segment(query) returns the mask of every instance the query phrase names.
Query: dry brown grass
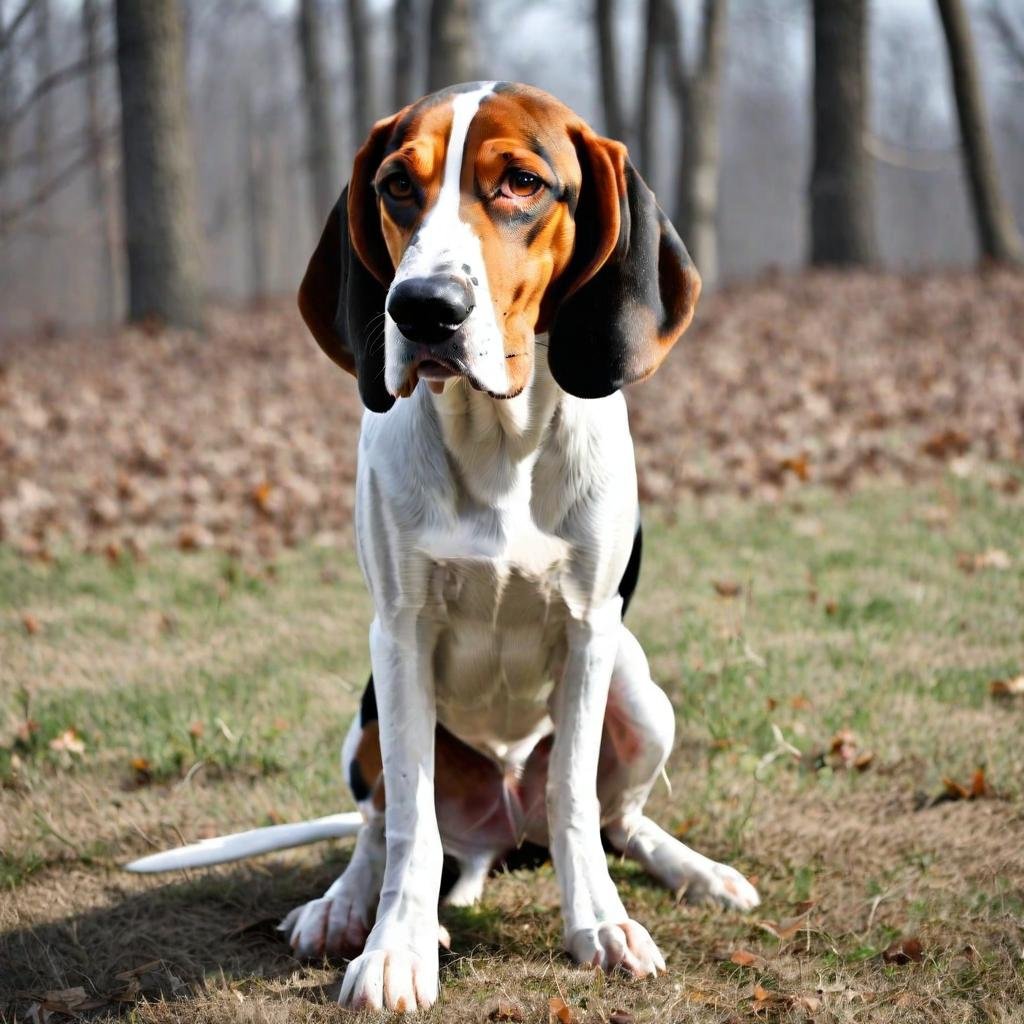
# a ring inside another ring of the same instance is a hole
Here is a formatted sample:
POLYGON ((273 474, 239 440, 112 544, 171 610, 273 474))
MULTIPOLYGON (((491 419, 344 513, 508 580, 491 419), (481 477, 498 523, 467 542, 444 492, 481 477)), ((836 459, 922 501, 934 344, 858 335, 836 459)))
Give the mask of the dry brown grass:
MULTIPOLYGON (((493 878, 478 910, 445 913, 455 952, 444 957, 444 998, 428 1021, 483 1021, 497 998, 521 1006, 525 1020, 547 1022, 549 997, 560 996, 587 1022, 625 1008, 640 1021, 1014 1021, 1024 998, 1024 825, 1020 702, 989 698, 988 681, 1024 669, 1021 499, 953 480, 937 490, 877 490, 843 501, 813 491, 782 508, 722 502, 714 510, 678 507, 671 522, 652 517, 647 567, 631 619, 681 714, 669 793, 655 794, 654 814, 700 849, 756 875, 766 903, 751 919, 681 906, 627 864, 612 863, 627 904, 650 927, 670 959, 669 976, 644 985, 578 970, 561 955, 556 894, 550 867, 493 878), (865 772, 815 767, 842 726, 875 758, 865 772), (977 764, 984 764, 995 797, 934 803, 946 775, 965 782, 977 764), (968 574, 957 567, 957 552, 1005 549, 1012 567, 968 574), (912 935, 921 940, 923 963, 887 965, 879 954, 897 938, 912 935), (760 924, 792 918, 813 901, 801 928, 782 942, 760 924), (803 755, 774 759, 773 723, 803 755), (939 502, 953 510, 938 529, 921 512, 939 502), (713 581, 740 580, 740 596, 720 598, 713 581), (756 955, 751 967, 730 960, 738 950, 756 955)), ((0 910, 0 1004, 22 1013, 47 993, 79 986, 103 1004, 86 1015, 124 1015, 139 1021, 312 1021, 333 1019, 341 965, 298 965, 271 927, 292 905, 322 891, 346 861, 347 846, 321 847, 180 878, 134 878, 116 867, 130 856, 205 834, 320 813, 342 806, 335 753, 364 672, 366 606, 350 553, 308 546, 283 556, 258 578, 216 555, 157 552, 140 567, 71 554, 46 567, 1 552, 2 743, 13 737, 23 713, 22 686, 43 739, 7 768, 0 800, 0 841, 5 887, 0 910), (86 747, 81 756, 50 751, 47 740, 76 725, 86 747), (146 758, 157 781, 135 784, 131 758, 146 758), (194 750, 186 737, 195 721, 205 730, 194 750), (33 635, 22 624, 27 611, 41 623, 33 635), (174 626, 151 628, 156 612, 174 626)))

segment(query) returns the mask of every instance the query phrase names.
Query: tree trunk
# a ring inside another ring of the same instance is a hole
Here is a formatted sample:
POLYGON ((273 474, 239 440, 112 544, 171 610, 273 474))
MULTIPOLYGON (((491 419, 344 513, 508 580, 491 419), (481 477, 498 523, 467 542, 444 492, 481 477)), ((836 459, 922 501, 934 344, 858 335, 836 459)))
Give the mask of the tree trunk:
POLYGON ((644 48, 639 93, 638 136, 639 140, 637 162, 641 174, 652 184, 654 168, 655 148, 654 140, 656 128, 654 110, 658 56, 661 47, 660 36, 660 11, 662 4, 673 0, 646 0, 644 48))
POLYGON ((307 141, 307 165, 309 170, 315 229, 319 230, 337 199, 340 187, 336 171, 337 163, 329 98, 321 46, 323 36, 317 0, 300 0, 298 15, 298 35, 302 67, 307 141))
POLYGON ((668 57, 669 83, 676 101, 680 125, 676 206, 676 223, 707 290, 715 286, 718 278, 718 204, 720 163, 719 114, 722 73, 728 9, 726 0, 704 0, 700 26, 700 49, 694 71, 687 73, 682 24, 672 0, 665 0, 660 17, 660 35, 668 57))
POLYGON ((394 0, 393 17, 393 38, 394 42, 393 63, 393 110, 397 111, 411 102, 415 98, 414 91, 416 61, 417 25, 417 8, 413 0, 394 0))
POLYGON ((368 54, 368 22, 364 0, 345 0, 351 58, 352 90, 352 120, 356 146, 361 146, 368 134, 373 122, 373 89, 368 54))
POLYGON ((202 265, 189 134, 180 18, 177 0, 116 0, 116 16, 124 190, 124 219, 127 244, 129 291, 128 311, 131 321, 155 317, 171 325, 200 327, 203 320, 202 265))
POLYGON ((614 0, 596 0, 594 10, 594 18, 598 47, 601 92, 604 115, 604 130, 608 136, 617 139, 623 139, 625 128, 625 119, 623 114, 620 87, 617 50, 614 27, 614 0))
POLYGON ((85 62, 86 142, 89 152, 91 197, 100 228, 99 293, 101 297, 99 315, 101 322, 111 324, 116 320, 118 305, 118 283, 116 214, 114 208, 114 198, 109 179, 109 157, 102 116, 102 68, 100 56, 100 0, 83 0, 81 9, 83 44, 83 58, 85 62))
POLYGON ((814 67, 814 158, 809 190, 810 198, 811 263, 818 264, 870 264, 876 259, 873 165, 862 141, 868 107, 868 87, 866 63, 868 0, 813 0, 814 67))
POLYGON ((705 0, 702 13, 702 47, 697 68, 688 79, 688 94, 683 107, 685 111, 682 134, 683 161, 680 169, 678 204, 680 229, 706 289, 714 288, 718 278, 718 208, 720 151, 719 114, 724 44, 726 32, 727 0, 705 0))
POLYGON ((432 92, 453 84, 473 81, 478 77, 474 19, 473 0, 433 0, 430 13, 429 44, 428 91, 432 92))
MULTIPOLYGON (((6 198, 7 182, 11 157, 11 126, 9 120, 15 103, 13 65, 13 45, 6 44, 0 47, 0 198, 6 198)), ((5 0, 0 0, 0 38, 5 37, 9 26, 9 16, 5 0)))
POLYGON ((249 301, 255 303, 267 297, 268 291, 267 252, 267 226, 269 218, 267 180, 265 171, 266 155, 264 133, 259 130, 253 113, 251 89, 243 89, 241 99, 242 145, 242 159, 244 170, 245 225, 247 257, 247 290, 249 301))
POLYGON ((961 0, 937 0, 948 49, 951 78, 959 120, 963 158, 970 188, 980 248, 983 258, 996 262, 1019 263, 1024 259, 1024 248, 1012 212, 1001 191, 995 157, 987 125, 985 103, 977 67, 967 12, 961 0))
MULTIPOLYGON (((37 190, 41 192, 47 188, 52 178, 52 157, 54 114, 54 91, 46 88, 38 97, 35 114, 34 161, 37 190)), ((46 83, 53 74, 53 54, 50 0, 34 0, 35 33, 34 50, 36 83, 46 83)))

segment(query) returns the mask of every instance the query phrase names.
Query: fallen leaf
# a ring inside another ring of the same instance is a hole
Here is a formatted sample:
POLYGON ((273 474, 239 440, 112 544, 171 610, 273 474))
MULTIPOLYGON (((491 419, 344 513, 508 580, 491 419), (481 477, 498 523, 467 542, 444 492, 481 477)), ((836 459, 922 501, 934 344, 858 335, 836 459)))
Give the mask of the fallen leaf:
POLYGON ((490 1005, 486 1017, 487 1021, 506 1022, 524 1022, 526 1018, 524 1011, 518 1004, 502 1000, 498 1000, 490 1005))
POLYGON ((80 755, 84 754, 85 748, 84 742, 77 732, 74 727, 69 727, 58 736, 51 740, 48 747, 55 752, 64 752, 74 755, 80 755))
POLYGON ((712 581, 713 588, 720 596, 730 598, 738 596, 741 591, 741 587, 739 583, 733 580, 716 580, 712 581))
POLYGON ((966 573, 971 573, 988 569, 1003 571, 1012 567, 1012 560, 1006 551, 999 549, 989 549, 979 553, 959 552, 956 557, 956 563, 959 568, 966 573))
POLYGON ((1005 679, 993 680, 989 685, 989 691, 992 696, 1001 698, 1024 697, 1024 672, 1016 677, 1005 679))
POLYGON ((549 1024, 573 1024, 577 1019, 571 1007, 560 997, 553 997, 549 999, 549 1024))
POLYGON ((152 766, 149 760, 144 757, 136 757, 131 759, 130 765, 134 774, 134 781, 137 786, 145 786, 152 782, 152 766))
POLYGON ((973 772, 969 783, 964 785, 949 777, 943 778, 945 800, 972 800, 992 797, 996 794, 988 783, 983 769, 979 768, 973 772))
POLYGON ((37 635, 42 629, 40 622, 36 616, 28 611, 22 614, 22 624, 25 630, 28 635, 37 635))
POLYGON ((970 439, 962 432, 952 428, 948 428, 934 433, 922 444, 921 449, 923 453, 935 459, 946 459, 952 456, 965 454, 970 447, 970 439))
POLYGON ((810 470, 809 463, 806 453, 801 453, 800 455, 783 459, 780 463, 780 470, 783 472, 792 472, 800 481, 807 481, 810 476, 810 470))
POLYGON ((788 941, 795 937, 808 923, 809 909, 795 917, 784 920, 778 923, 768 920, 761 920, 756 922, 758 926, 772 934, 782 941, 788 941))
POLYGON ((272 489, 269 482, 264 481, 254 487, 251 495, 253 502, 259 510, 265 513, 270 510, 270 500, 272 489))
POLYGON ((19 724, 15 733, 15 743, 22 747, 30 747, 33 741, 33 737, 39 732, 40 726, 38 722, 31 718, 29 718, 19 724))
POLYGON ((765 958, 759 955, 743 949, 738 949, 733 951, 729 958, 731 962, 743 967, 750 967, 758 969, 763 969, 767 964, 765 958))
POLYGON ((882 954, 883 962, 901 966, 911 963, 920 963, 923 959, 923 951, 921 941, 915 936, 904 936, 894 941, 882 954))

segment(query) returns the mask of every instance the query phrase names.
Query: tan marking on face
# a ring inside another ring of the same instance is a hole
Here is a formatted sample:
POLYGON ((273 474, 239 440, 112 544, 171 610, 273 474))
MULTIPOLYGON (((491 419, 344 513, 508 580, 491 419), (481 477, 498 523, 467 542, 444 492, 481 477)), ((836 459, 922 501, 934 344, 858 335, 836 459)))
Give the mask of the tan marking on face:
POLYGON ((410 206, 408 219, 402 216, 403 206, 391 206, 383 199, 379 200, 382 233, 393 265, 397 267, 412 237, 423 218, 436 201, 441 187, 448 141, 453 115, 451 103, 444 103, 429 107, 409 125, 400 148, 385 158, 375 176, 375 182, 380 182, 396 170, 404 170, 423 193, 423 203, 419 209, 410 206))
POLYGON ((568 205, 562 198, 566 187, 578 194, 582 174, 567 129, 578 118, 552 98, 527 90, 516 90, 488 97, 470 127, 463 170, 462 216, 480 238, 496 317, 502 330, 510 395, 520 392, 532 375, 535 332, 539 324, 541 304, 549 286, 568 266, 575 237, 575 225, 568 205), (502 183, 514 170, 535 174, 545 183, 535 196, 510 198, 502 193, 502 183))

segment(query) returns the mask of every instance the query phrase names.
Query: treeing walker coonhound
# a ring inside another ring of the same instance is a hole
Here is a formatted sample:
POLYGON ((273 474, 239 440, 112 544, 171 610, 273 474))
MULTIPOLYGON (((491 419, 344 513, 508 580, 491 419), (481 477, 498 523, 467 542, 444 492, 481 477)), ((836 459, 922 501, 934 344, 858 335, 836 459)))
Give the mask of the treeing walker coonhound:
POLYGON ((472 904, 494 864, 526 842, 549 848, 560 888, 566 949, 578 962, 649 977, 666 967, 647 929, 629 917, 609 874, 602 838, 674 892, 747 911, 760 899, 741 873, 692 851, 644 815, 644 805, 674 743, 674 713, 622 617, 637 579, 641 543, 635 467, 622 386, 651 376, 691 321, 701 282, 686 249, 618 142, 598 137, 580 118, 544 91, 505 83, 472 83, 432 94, 373 127, 310 262, 298 296, 301 313, 325 353, 355 376, 366 409, 359 443, 355 523, 359 557, 376 613, 370 632, 371 680, 342 749, 343 767, 361 812, 223 838, 138 861, 140 871, 209 863, 344 833, 357 835, 351 862, 324 896, 295 909, 282 924, 298 954, 351 956, 340 996, 346 1006, 410 1011, 432 1005, 438 994, 438 903, 444 853, 461 869, 447 902, 472 904))

